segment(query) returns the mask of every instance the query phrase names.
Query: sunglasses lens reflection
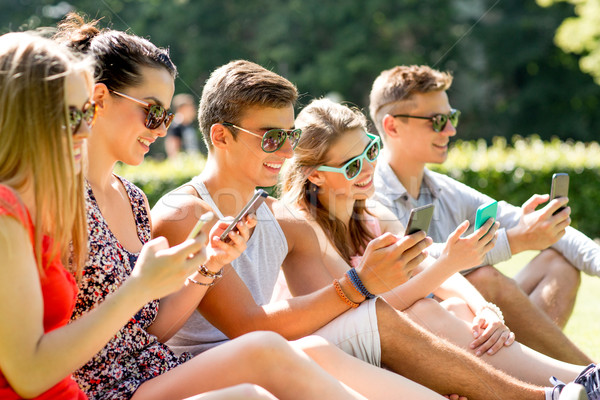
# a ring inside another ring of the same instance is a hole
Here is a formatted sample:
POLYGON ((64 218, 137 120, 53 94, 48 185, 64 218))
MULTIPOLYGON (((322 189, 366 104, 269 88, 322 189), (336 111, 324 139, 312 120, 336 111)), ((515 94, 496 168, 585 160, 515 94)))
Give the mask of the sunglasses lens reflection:
POLYGON ((361 159, 357 159, 353 161, 346 167, 346 175, 348 179, 352 179, 357 176, 360 172, 362 164, 362 160, 361 159))
POLYGON ((279 149, 282 145, 286 137, 286 133, 284 131, 277 129, 273 129, 266 132, 263 138, 262 145, 262 149, 266 152, 273 152, 279 149))
POLYGON ((366 154, 367 159, 371 162, 375 161, 377 158, 380 150, 378 142, 373 142, 368 150, 366 154))

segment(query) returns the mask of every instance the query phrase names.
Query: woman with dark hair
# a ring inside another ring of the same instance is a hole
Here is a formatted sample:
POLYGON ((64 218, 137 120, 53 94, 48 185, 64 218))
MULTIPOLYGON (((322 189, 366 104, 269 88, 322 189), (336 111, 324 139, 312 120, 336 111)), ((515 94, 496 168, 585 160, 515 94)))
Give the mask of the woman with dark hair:
MULTIPOLYGON (((151 224, 148 202, 142 190, 112 172, 117 161, 132 165, 139 165, 155 139, 164 136, 173 116, 169 109, 174 90, 175 67, 167 52, 144 38, 118 31, 97 29, 95 22, 86 24, 79 15, 71 14, 60 24, 57 39, 93 58, 96 64, 93 99, 98 106, 98 117, 89 140, 89 164, 85 172, 90 255, 84 269, 73 318, 77 320, 93 310, 130 276, 143 245, 151 237, 151 224)), ((231 245, 216 239, 228 224, 221 222, 213 228, 207 252, 208 258, 176 293, 164 298, 147 302, 94 358, 73 375, 81 387, 92 399, 177 399, 247 382, 257 386, 233 389, 232 398, 269 397, 262 387, 281 399, 312 398, 361 398, 324 371, 306 356, 275 333, 257 332, 246 335, 194 357, 189 354, 177 356, 163 343, 182 325, 196 308, 206 292, 221 275, 221 269, 244 250, 249 231, 254 221, 238 223, 239 233, 230 232, 231 245)))

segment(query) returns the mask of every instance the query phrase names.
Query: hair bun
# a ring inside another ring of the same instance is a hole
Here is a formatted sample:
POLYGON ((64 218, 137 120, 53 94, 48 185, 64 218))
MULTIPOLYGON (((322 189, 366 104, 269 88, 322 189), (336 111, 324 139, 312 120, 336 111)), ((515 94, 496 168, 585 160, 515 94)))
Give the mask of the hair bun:
POLYGON ((58 24, 58 32, 55 36, 55 38, 69 47, 79 52, 86 53, 91 43, 91 40, 101 32, 96 26, 99 20, 95 20, 87 23, 82 16, 76 13, 70 13, 66 15, 65 19, 58 24))

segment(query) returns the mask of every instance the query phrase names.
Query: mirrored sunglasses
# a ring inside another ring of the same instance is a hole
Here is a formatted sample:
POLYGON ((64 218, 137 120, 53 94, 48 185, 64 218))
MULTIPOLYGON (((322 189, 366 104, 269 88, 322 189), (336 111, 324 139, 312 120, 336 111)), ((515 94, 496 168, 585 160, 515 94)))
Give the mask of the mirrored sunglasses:
POLYGON ((130 96, 116 91, 110 91, 119 96, 142 105, 145 110, 146 110, 145 127, 149 129, 158 129, 163 122, 166 128, 168 128, 172 122, 174 117, 174 113, 166 109, 162 106, 156 104, 152 104, 147 102, 130 96))
POLYGON ((268 130, 262 135, 257 134, 248 130, 227 122, 223 122, 222 125, 234 128, 258 137, 262 137, 261 146, 262 150, 267 153, 272 153, 278 150, 282 147, 286 140, 290 140, 291 149, 295 149, 300 139, 302 131, 298 129, 287 130, 283 129, 272 129, 268 130))
POLYGON ((373 162, 378 158, 381 147, 381 140, 379 136, 374 135, 367 133, 367 135, 371 140, 363 152, 363 153, 353 158, 339 168, 326 166, 321 166, 316 169, 319 171, 336 172, 344 174, 347 180, 351 180, 357 177, 362 170, 363 163, 363 159, 367 159, 369 162, 373 162))
POLYGON ((452 126, 456 128, 458 124, 461 112, 456 109, 451 109, 450 113, 446 114, 437 114, 431 117, 416 116, 410 115, 401 114, 391 115, 395 118, 403 117, 404 118, 409 118, 424 119, 432 121, 432 127, 435 132, 441 132, 445 127, 448 121, 450 122, 452 126))
POLYGON ((89 127, 93 126, 97 115, 97 104, 93 101, 86 102, 81 110, 73 106, 69 106, 68 111, 69 127, 73 136, 78 132, 82 122, 84 120, 89 127))

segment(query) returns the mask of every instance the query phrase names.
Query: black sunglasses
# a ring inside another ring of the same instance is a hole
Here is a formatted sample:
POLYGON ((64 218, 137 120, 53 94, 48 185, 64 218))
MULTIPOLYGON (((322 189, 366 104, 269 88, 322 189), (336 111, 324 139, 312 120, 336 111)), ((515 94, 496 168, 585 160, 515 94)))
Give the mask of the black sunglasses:
POLYGON ((174 116, 174 113, 166 109, 162 106, 156 104, 152 104, 147 102, 119 92, 112 90, 111 92, 119 96, 142 105, 145 109, 147 113, 145 123, 146 128, 151 129, 156 129, 163 123, 165 124, 165 128, 168 128, 173 120, 174 116))
POLYGON ((272 129, 268 130, 262 135, 257 134, 228 122, 223 122, 222 125, 234 128, 258 137, 262 138, 261 145, 262 150, 267 153, 272 153, 280 149, 288 138, 289 138, 292 149, 295 149, 300 139, 302 131, 298 129, 287 130, 283 129, 272 129))
POLYGON ((404 118, 409 118, 424 119, 432 121, 432 127, 435 132, 441 132, 445 127, 448 121, 450 121, 451 125, 456 128, 458 124, 461 112, 456 109, 451 109, 450 113, 446 114, 437 114, 431 117, 416 116, 410 115, 401 114, 391 115, 395 118, 403 117, 404 118))
POLYGON ((81 110, 73 106, 69 106, 68 111, 69 126, 71 131, 71 134, 74 135, 77 133, 81 125, 84 120, 89 127, 93 126, 97 115, 97 104, 93 101, 86 102, 81 110))

